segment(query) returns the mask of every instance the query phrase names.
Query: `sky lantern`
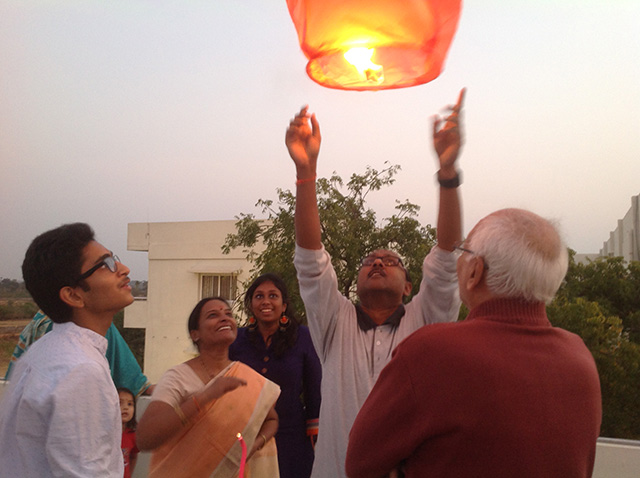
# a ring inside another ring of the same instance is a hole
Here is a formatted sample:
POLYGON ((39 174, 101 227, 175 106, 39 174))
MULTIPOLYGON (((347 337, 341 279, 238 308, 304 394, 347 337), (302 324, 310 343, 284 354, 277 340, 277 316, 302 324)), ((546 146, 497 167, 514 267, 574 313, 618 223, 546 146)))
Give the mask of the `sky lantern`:
POLYGON ((311 79, 325 87, 348 90, 376 90, 409 87, 425 83, 437 78, 441 71, 460 18, 461 0, 287 0, 288 8, 296 29, 301 48, 308 60, 306 70, 311 79))

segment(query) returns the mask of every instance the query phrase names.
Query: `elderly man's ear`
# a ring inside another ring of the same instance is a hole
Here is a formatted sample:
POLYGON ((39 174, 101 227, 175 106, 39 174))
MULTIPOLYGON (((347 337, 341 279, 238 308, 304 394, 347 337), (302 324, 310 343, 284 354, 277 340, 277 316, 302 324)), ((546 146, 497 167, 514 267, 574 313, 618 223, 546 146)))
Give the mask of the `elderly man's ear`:
POLYGON ((486 271, 484 260, 481 256, 473 256, 470 260, 471 264, 469 264, 469 271, 467 276, 464 280, 464 285, 467 290, 473 290, 484 284, 484 275, 486 271))

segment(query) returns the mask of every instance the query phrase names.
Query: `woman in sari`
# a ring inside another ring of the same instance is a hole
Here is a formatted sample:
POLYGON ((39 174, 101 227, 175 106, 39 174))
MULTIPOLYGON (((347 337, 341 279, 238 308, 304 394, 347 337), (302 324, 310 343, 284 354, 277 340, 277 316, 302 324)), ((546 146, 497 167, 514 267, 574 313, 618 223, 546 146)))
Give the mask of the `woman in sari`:
POLYGON ((222 298, 214 297, 201 300, 190 314, 188 325, 189 333, 200 354, 195 358, 169 369, 158 382, 146 411, 140 420, 137 431, 137 445, 140 450, 152 450, 149 478, 202 477, 230 478, 238 476, 242 451, 238 433, 242 435, 247 448, 246 478, 279 477, 274 436, 279 425, 274 406, 279 394, 279 387, 241 363, 229 361, 228 349, 237 336, 237 326, 228 303, 222 298))

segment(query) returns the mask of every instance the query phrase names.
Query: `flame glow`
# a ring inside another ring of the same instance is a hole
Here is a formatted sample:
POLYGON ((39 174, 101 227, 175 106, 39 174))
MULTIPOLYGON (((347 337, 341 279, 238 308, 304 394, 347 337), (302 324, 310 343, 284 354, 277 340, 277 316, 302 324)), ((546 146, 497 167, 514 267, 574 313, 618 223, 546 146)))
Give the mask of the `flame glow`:
POLYGON ((365 76, 368 81, 380 84, 384 81, 384 77, 383 66, 373 63, 371 59, 375 51, 374 48, 357 47, 351 49, 344 53, 345 59, 356 68, 361 75, 365 76))

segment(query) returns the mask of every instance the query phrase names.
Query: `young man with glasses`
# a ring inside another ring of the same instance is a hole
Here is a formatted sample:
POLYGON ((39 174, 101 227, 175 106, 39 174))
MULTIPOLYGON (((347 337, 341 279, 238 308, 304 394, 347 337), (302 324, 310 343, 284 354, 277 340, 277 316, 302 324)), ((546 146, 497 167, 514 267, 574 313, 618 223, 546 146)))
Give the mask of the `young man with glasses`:
POLYGON ((296 167, 297 183, 295 223, 296 233, 296 249, 294 261, 314 345, 323 366, 322 401, 319 422, 319 432, 312 478, 338 478, 346 476, 344 466, 349 432, 354 419, 395 347, 410 334, 427 323, 456 321, 460 304, 456 283, 454 244, 461 239, 460 205, 457 190, 459 179, 456 162, 462 143, 459 119, 464 93, 464 89, 443 125, 440 119, 434 120, 433 131, 434 148, 439 160, 440 201, 437 228, 438 244, 425 259, 420 290, 409 304, 403 305, 403 299, 411 292, 411 282, 399 256, 389 250, 375 250, 364 259, 357 280, 358 307, 341 294, 329 256, 321 242, 321 230, 315 187, 316 167, 321 139, 318 121, 303 108, 291 122, 286 134, 286 145, 296 167))
POLYGON ((599 378, 594 360, 580 336, 552 326, 546 315, 545 305, 553 299, 565 276, 568 265, 567 248, 553 224, 531 212, 518 209, 504 209, 483 218, 470 233, 457 262, 460 296, 470 312, 465 321, 438 324, 419 330, 398 346, 391 361, 382 372, 353 425, 347 453, 347 470, 351 478, 368 478, 401 471, 407 478, 429 476, 520 478, 552 477, 585 478, 592 476, 602 411, 599 378))
POLYGON ((22 267, 26 287, 37 304, 54 322, 53 329, 33 345, 16 364, 0 408, 0 470, 11 470, 12 476, 88 476, 121 477, 124 471, 121 449, 121 415, 118 397, 105 356, 107 345, 105 335, 111 324, 114 314, 133 302, 127 268, 106 248, 95 241, 92 229, 86 224, 76 223, 62 226, 38 236, 28 248, 22 267))

